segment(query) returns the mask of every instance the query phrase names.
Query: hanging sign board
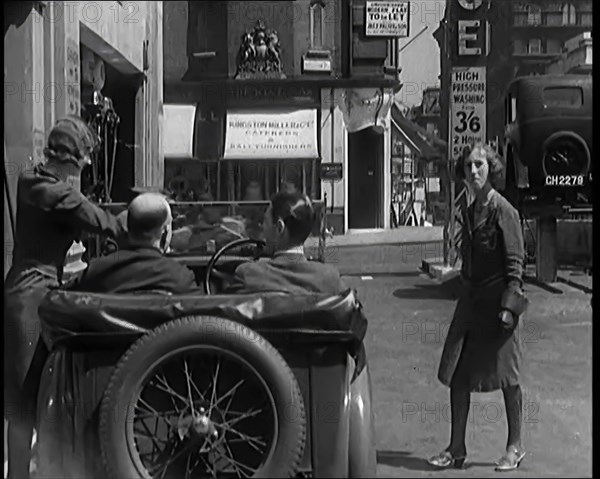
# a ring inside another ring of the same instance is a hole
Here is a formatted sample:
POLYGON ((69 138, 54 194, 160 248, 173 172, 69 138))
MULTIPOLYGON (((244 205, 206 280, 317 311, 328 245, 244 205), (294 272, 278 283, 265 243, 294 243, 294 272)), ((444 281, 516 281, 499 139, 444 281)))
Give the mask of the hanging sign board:
POLYGON ((464 148, 478 142, 486 142, 486 67, 454 67, 452 71, 452 76, 450 98, 450 141, 451 157, 455 162, 459 159, 464 148))
POLYGON ((343 176, 342 169, 342 163, 321 163, 320 168, 320 177, 322 181, 338 182, 342 180, 343 176))
POLYGON ((280 109, 269 111, 243 110, 227 112, 225 148, 224 159, 276 159, 295 158, 309 159, 318 157, 317 136, 317 109, 312 109, 280 109))
POLYGON ((369 37, 372 36, 385 37, 406 38, 409 34, 409 2, 397 1, 366 1, 365 36, 369 37))

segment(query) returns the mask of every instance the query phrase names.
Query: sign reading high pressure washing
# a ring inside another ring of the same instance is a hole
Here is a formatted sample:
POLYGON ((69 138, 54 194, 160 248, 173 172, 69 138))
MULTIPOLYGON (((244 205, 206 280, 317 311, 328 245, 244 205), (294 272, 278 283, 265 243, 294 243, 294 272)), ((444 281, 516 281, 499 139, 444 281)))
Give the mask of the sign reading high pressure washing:
POLYGON ((477 142, 485 142, 486 138, 486 67, 454 67, 452 71, 452 76, 450 98, 450 139, 451 157, 455 162, 460 157, 464 148, 472 145, 477 142))
POLYGON ((402 38, 408 37, 409 33, 409 2, 397 1, 366 1, 365 36, 380 36, 402 38))

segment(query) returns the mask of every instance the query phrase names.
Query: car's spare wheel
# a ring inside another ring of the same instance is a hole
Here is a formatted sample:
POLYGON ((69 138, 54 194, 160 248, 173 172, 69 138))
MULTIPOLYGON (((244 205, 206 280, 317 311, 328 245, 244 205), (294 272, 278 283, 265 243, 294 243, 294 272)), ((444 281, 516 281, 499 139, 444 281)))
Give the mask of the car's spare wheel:
POLYGON ((106 390, 101 406, 99 431, 102 457, 110 479, 230 477, 289 477, 294 475, 304 450, 306 429, 305 413, 300 388, 292 371, 276 349, 259 334, 240 324, 223 319, 203 316, 183 318, 163 325, 139 339, 120 360, 106 390))

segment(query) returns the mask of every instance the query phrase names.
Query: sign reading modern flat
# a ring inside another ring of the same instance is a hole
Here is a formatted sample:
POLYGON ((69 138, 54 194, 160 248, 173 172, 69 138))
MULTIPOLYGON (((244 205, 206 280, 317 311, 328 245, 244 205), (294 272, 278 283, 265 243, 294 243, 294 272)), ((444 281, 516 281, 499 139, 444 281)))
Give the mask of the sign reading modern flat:
POLYGON ((472 145, 477 142, 484 142, 486 138, 486 67, 454 67, 452 71, 452 75, 450 99, 450 138, 451 158, 456 161, 461 155, 464 148, 472 145))
POLYGON ((227 115, 224 159, 272 159, 301 158, 306 159, 318 157, 317 138, 317 109, 312 109, 274 109, 270 111, 229 111, 227 115))
POLYGON ((329 181, 334 182, 341 181, 343 177, 342 168, 342 163, 321 163, 320 168, 320 179, 323 181, 329 181))
POLYGON ((409 36, 409 2, 399 1, 366 1, 365 36, 378 36, 404 38, 409 36))
POLYGON ((163 149, 165 158, 193 158, 193 140, 195 121, 196 105, 172 104, 165 104, 163 107, 163 149))

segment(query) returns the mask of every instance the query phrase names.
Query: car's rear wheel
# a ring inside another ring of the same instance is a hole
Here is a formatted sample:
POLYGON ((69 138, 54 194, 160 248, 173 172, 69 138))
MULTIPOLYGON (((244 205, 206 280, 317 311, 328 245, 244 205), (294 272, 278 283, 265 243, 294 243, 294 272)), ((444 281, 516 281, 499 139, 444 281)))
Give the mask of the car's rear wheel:
POLYGON ((305 412, 301 392, 295 376, 277 350, 259 334, 238 323, 214 317, 190 317, 167 323, 144 336, 131 347, 119 362, 105 393, 101 407, 99 434, 103 460, 108 478, 171 478, 184 479, 200 477, 293 477, 304 450, 306 430, 305 412))

